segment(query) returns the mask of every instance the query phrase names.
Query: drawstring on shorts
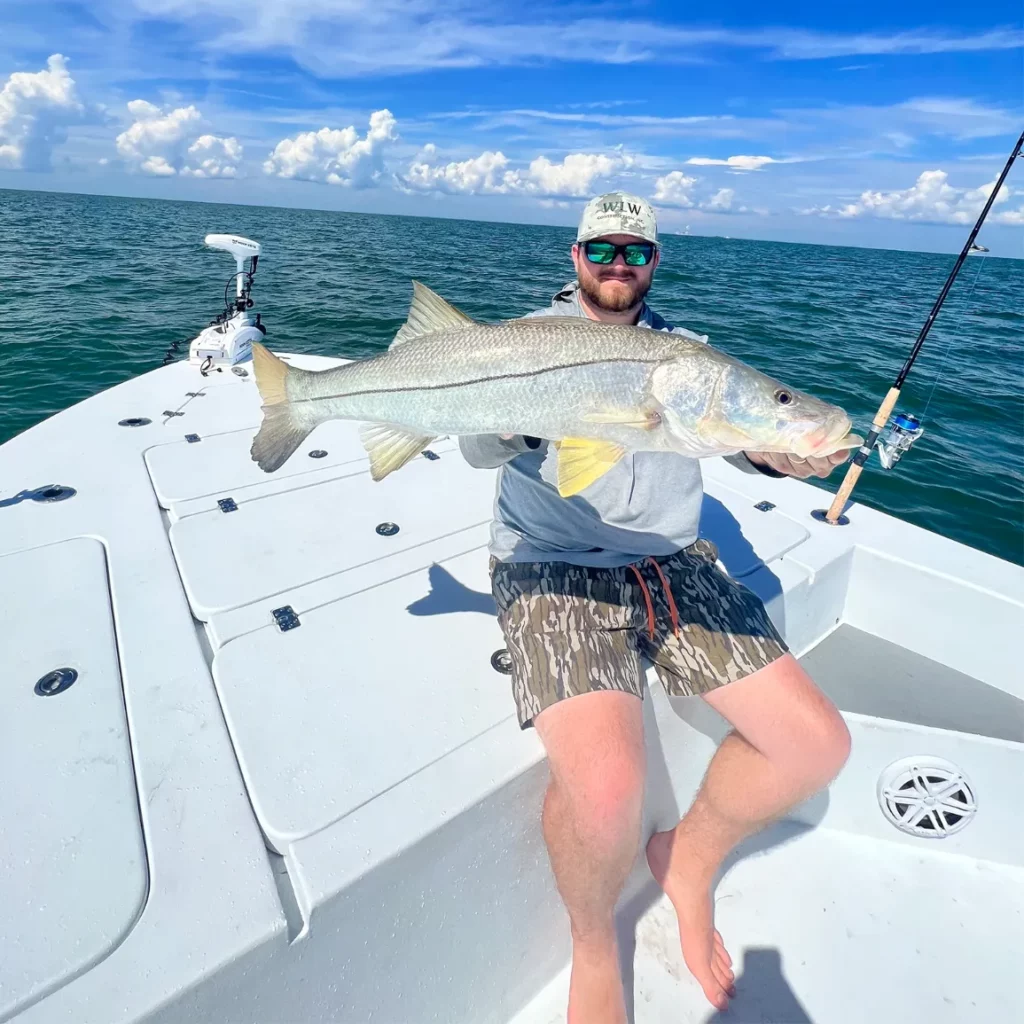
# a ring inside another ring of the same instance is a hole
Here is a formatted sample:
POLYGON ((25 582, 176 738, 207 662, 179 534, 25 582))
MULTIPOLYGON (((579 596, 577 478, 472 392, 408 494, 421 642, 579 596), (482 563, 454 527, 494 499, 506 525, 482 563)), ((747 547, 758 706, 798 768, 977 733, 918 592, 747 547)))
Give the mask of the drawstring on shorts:
MULTIPOLYGON (((653 556, 649 556, 645 560, 653 565, 665 592, 670 614, 670 618, 674 635, 679 635, 679 618, 677 609, 670 586, 659 564, 653 556)), ((649 636, 652 641, 655 636, 655 617, 653 600, 649 589, 635 563, 628 566, 634 573, 643 593, 646 606, 649 636)))

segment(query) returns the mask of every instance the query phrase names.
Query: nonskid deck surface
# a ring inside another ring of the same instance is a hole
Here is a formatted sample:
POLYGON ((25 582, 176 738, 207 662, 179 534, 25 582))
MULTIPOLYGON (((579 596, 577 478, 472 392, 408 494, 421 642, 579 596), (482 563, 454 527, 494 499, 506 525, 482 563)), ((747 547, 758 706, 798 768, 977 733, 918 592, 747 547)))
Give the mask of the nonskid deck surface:
MULTIPOLYGON (((735 964, 737 994, 726 1013, 712 1008, 682 961, 674 909, 653 883, 640 898, 619 908, 619 933, 633 1024, 854 1024, 926 1021, 930 1024, 995 1024, 1020 1019, 1020 993, 1014 955, 1024 931, 1024 871, 987 862, 787 822, 770 829, 741 847, 716 890, 716 922, 735 964)), ((563 1024, 569 980, 567 967, 509 1024, 563 1024)))
MULTIPOLYGON (((492 511, 494 475, 468 468, 450 438, 388 480, 372 483, 354 423, 326 423, 278 474, 262 474, 248 454, 261 413, 251 376, 210 374, 180 362, 127 382, 47 420, 0 448, 1 597, 30 621, 0 653, 0 668, 23 685, 8 688, 4 712, 20 729, 6 749, 13 777, 41 780, 31 789, 7 787, 6 820, 19 821, 18 858, 27 871, 6 876, 27 912, 1 917, 0 993, 27 1024, 284 1021, 498 1024, 565 1020, 568 935, 539 831, 545 767, 538 738, 516 729, 506 681, 491 658, 502 642, 488 591, 486 534, 492 511), (75 666, 81 679, 63 695, 41 699, 32 684, 59 666, 75 666), (63 854, 84 815, 97 838, 88 857, 63 854), (65 501, 36 501, 24 496, 53 483, 73 489, 65 501), (116 841, 124 871, 111 876, 109 855, 116 841), (287 631, 274 613, 288 611, 299 623, 287 631), (373 930, 391 915, 405 927, 373 930), (39 816, 38 787, 51 786, 39 816), (105 912, 89 914, 87 892, 105 912)), ((701 531, 718 545, 726 571, 759 593, 790 645, 843 710, 854 734, 852 759, 816 805, 753 841, 759 855, 738 860, 717 889, 718 920, 740 975, 738 997, 729 1013, 716 1016, 683 966, 673 915, 641 863, 632 880, 652 887, 621 916, 635 1021, 778 1021, 987 1024, 1015 1020, 1011 953, 1024 929, 1018 812, 1023 694, 1009 637, 1019 630, 1024 576, 1018 568, 858 505, 842 531, 813 520, 823 494, 806 484, 746 474, 720 460, 707 460, 701 531), (978 814, 947 839, 902 836, 883 815, 875 789, 886 772, 909 758, 971 782, 978 814)), ((645 704, 661 763, 651 811, 665 828, 689 803, 724 728, 698 699, 670 706, 656 686, 645 704)), ((293 357, 310 370, 334 364, 318 357, 293 357)))

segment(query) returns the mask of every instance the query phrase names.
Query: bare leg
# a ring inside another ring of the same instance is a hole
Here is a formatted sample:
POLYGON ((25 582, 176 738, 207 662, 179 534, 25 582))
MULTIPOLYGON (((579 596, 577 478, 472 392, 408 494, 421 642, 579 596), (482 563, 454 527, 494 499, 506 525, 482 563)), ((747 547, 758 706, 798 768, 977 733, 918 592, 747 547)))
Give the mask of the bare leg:
POLYGON ((644 750, 641 701, 636 696, 615 690, 578 695, 549 707, 535 718, 535 726, 547 752, 550 777, 541 824, 557 885, 570 917, 573 951, 567 1024, 625 1024, 626 1014, 614 920, 614 908, 639 850, 644 774, 644 750))
POLYGON ((692 806, 674 830, 653 835, 647 848, 649 866, 677 910, 684 960, 712 1004, 724 1010, 734 981, 729 958, 714 926, 711 886, 722 863, 732 847, 823 787, 839 772, 849 753, 849 734, 841 715, 789 654, 749 677, 713 691, 704 698, 735 727, 718 748, 692 806))

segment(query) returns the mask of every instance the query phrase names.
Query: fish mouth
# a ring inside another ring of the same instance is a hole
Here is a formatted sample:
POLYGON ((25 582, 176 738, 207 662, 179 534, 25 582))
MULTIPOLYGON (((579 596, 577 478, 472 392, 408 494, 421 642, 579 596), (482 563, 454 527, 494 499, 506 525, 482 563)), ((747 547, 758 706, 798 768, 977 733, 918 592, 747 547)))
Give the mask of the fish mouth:
POLYGON ((841 414, 818 428, 798 438, 793 447, 794 453, 801 458, 824 456, 845 448, 857 447, 861 440, 850 433, 852 424, 846 414, 841 414), (851 439, 849 444, 841 443, 847 439, 851 439))

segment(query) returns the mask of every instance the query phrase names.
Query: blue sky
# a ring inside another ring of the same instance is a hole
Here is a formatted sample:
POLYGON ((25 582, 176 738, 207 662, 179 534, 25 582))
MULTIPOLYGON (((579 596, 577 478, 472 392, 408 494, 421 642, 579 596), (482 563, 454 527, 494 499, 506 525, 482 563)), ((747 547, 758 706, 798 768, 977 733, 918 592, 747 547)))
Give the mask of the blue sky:
MULTIPOLYGON (((708 234, 949 251, 958 249, 1024 122, 1021 4, 881 3, 866 0, 856 5, 726 3, 708 11, 686 3, 522 1, 514 5, 425 0, 100 0, 91 2, 0 2, 0 186, 565 224, 573 224, 586 197, 615 186, 652 199, 663 229, 708 234)), ((995 253, 1023 256, 1024 160, 993 211, 983 239, 995 253)))

